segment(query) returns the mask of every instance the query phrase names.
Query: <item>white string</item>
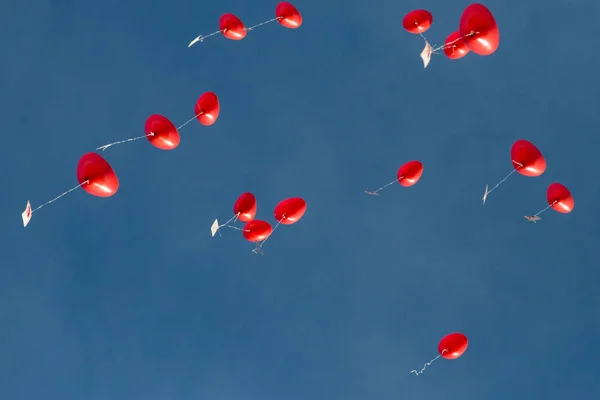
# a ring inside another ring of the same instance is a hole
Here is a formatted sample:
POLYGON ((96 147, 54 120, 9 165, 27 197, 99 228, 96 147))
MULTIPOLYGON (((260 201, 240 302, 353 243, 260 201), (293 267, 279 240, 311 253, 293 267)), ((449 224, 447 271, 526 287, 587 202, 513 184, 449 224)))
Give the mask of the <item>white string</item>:
POLYGON ((249 28, 246 28, 247 31, 250 31, 254 30, 254 29, 272 22, 278 21, 284 18, 282 17, 277 17, 260 23, 249 28))
MULTIPOLYGON (((454 44, 468 37, 473 36, 480 33, 480 32, 471 31, 470 33, 462 37, 460 37, 450 42, 438 47, 437 48, 435 44, 432 48, 431 53, 433 54, 437 54, 439 55, 438 51, 447 48, 454 46, 454 44)), ((420 36, 428 43, 429 43, 425 36, 421 33, 419 33, 420 36)))
POLYGON ((445 349, 439 354, 439 355, 430 361, 424 364, 423 368, 419 371, 415 370, 412 370, 411 373, 415 373, 417 376, 423 373, 424 373, 425 369, 438 359, 446 352, 449 350, 445 349))
POLYGON ((534 217, 539 215, 544 212, 550 208, 558 202, 556 199, 554 202, 550 204, 546 207, 537 213, 533 215, 534 217))
POLYGON ((123 143, 135 141, 149 136, 154 136, 153 132, 149 133, 149 134, 137 137, 119 141, 115 142, 96 148, 96 150, 99 150, 104 151, 108 148, 114 145, 122 144, 123 143))
MULTIPOLYGON (((204 40, 220 33, 224 33, 228 30, 226 29, 222 29, 206 35, 200 35, 190 42, 188 46, 188 48, 192 46, 194 44, 198 42, 202 43, 204 40)), ((248 32, 253 30, 259 27, 275 21, 278 21, 284 18, 282 17, 277 17, 260 23, 251 27, 244 29, 248 32)))
POLYGON ((45 206, 50 204, 61 198, 66 195, 75 190, 79 188, 85 184, 89 184, 89 180, 86 180, 78 185, 66 191, 55 198, 39 206, 35 209, 31 211, 31 214, 45 206))
POLYGON ((518 167, 513 169, 510 173, 497 183, 492 189, 487 192, 487 196, 488 195, 501 185, 504 182, 514 173, 518 171, 517 170, 523 167, 523 164, 517 162, 513 160, 512 162, 518 165, 518 167))
POLYGON ((404 176, 401 176, 395 180, 385 185, 374 191, 369 191, 365 190, 364 192, 370 195, 379 196, 378 192, 392 185, 400 180, 404 178, 404 176))
MULTIPOLYGON (((104 151, 110 147, 120 144, 135 141, 146 137, 153 136, 156 134, 154 132, 150 132, 149 134, 137 137, 119 141, 115 142, 96 148, 96 150, 99 150, 104 151)), ((205 112, 202 111, 196 115, 175 129, 178 131, 193 121, 205 112)))

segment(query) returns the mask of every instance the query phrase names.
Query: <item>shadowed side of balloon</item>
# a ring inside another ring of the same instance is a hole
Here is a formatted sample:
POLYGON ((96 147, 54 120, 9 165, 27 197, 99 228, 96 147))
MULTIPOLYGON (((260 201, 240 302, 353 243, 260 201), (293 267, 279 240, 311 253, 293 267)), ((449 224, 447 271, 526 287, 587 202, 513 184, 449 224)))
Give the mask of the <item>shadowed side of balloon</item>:
POLYGON ((150 144, 159 149, 164 150, 172 150, 178 147, 180 143, 180 133, 178 131, 196 119, 204 126, 211 126, 217 121, 220 111, 220 105, 218 97, 214 92, 205 92, 197 100, 194 107, 194 116, 181 125, 177 127, 167 118, 158 114, 154 114, 149 117, 145 124, 145 135, 131 138, 110 143, 96 148, 96 150, 106 151, 109 148, 121 144, 136 141, 140 139, 147 138, 150 144))
POLYGON ((402 22, 405 30, 412 34, 418 34, 426 42, 420 56, 426 69, 433 54, 438 54, 441 49, 447 57, 454 60, 462 58, 472 51, 479 55, 492 55, 499 46, 499 31, 494 17, 488 8, 480 4, 470 4, 463 12, 459 24, 459 29, 448 36, 443 46, 436 47, 431 45, 424 34, 431 26, 433 22, 433 15, 428 10, 413 10, 405 15, 402 22))
POLYGON ((247 28, 240 18, 231 13, 226 13, 221 16, 219 22, 219 30, 213 32, 205 35, 199 35, 188 44, 188 48, 197 43, 202 43, 206 39, 221 33, 225 38, 238 41, 244 39, 249 32, 257 28, 270 23, 276 22, 285 27, 291 29, 299 28, 302 24, 303 20, 301 15, 295 6, 288 2, 281 2, 276 6, 275 13, 275 17, 247 28))
POLYGON ((119 181, 115 172, 109 163, 97 153, 90 152, 83 155, 80 159, 77 166, 76 175, 78 181, 78 185, 64 192, 58 196, 46 202, 34 209, 32 209, 30 201, 27 202, 26 208, 21 214, 24 227, 28 225, 34 213, 44 207, 56 201, 77 189, 81 188, 91 195, 98 197, 111 197, 118 191, 119 185, 119 181))
POLYGON ((420 179, 422 175, 423 171, 423 165, 419 160, 414 160, 406 163, 401 166, 398 170, 396 179, 381 187, 374 191, 365 190, 364 193, 374 196, 380 196, 379 193, 382 190, 396 183, 396 182, 405 187, 410 187, 416 184, 420 179))

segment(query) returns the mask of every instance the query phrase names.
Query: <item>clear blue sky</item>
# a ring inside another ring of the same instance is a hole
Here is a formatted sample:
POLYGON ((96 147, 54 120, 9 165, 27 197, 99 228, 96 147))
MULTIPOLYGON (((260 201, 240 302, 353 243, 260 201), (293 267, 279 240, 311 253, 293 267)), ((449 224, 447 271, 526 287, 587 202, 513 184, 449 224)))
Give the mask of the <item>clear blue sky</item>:
POLYGON ((502 41, 495 55, 452 61, 438 55, 425 71, 419 57, 423 41, 401 29, 401 17, 413 8, 427 8, 435 17, 427 36, 438 45, 456 28, 467 1, 295 1, 305 20, 298 31, 271 24, 252 32, 240 43, 216 36, 188 50, 187 45, 197 34, 215 31, 221 13, 234 12, 249 25, 272 18, 277 1, 65 1, 3 1, 0 22, 0 99, 3 115, 0 284, 0 399, 5 400, 173 400, 439 399, 474 400, 598 398, 600 256, 595 249, 600 233, 598 148, 600 61, 596 50, 600 27, 591 17, 600 14, 598 1, 485 1, 499 23, 502 41), (19 216, 28 199, 36 206, 76 184, 75 169, 80 155, 111 141, 142 135, 147 116, 162 113, 178 125, 192 116, 195 99, 207 89, 218 93, 222 107, 219 121, 209 129, 195 122, 182 130, 181 147, 166 153, 143 141, 112 148, 104 153, 121 180, 120 192, 109 200, 93 197, 80 190, 41 210, 24 230, 19 216), (246 190, 258 197, 258 217, 273 222, 272 209, 282 198, 302 196, 309 207, 299 224, 279 228, 266 245, 264 258, 250 253, 253 246, 234 231, 224 231, 224 239, 209 237, 213 218, 229 218, 235 198, 246 190), (547 172, 537 179, 514 175, 481 205, 483 190, 511 171, 509 148, 517 138, 533 141, 548 158, 547 172), (545 189, 553 180, 568 185, 576 199, 575 212, 565 216, 549 210, 535 226, 521 218, 546 206, 545 189), (408 373, 436 355, 439 338, 457 330, 470 338, 469 350, 459 360, 439 360, 418 378, 408 373), (425 164, 422 180, 410 189, 392 185, 378 199, 362 193, 393 180, 399 165, 414 158, 425 164))

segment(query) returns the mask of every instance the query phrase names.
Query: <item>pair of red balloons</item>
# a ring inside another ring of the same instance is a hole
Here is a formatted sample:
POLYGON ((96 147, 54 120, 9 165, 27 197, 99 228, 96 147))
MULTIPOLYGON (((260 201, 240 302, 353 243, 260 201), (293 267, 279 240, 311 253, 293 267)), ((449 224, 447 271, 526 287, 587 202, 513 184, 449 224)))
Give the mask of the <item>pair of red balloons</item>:
MULTIPOLYGON (((444 52, 446 56, 452 59, 458 59, 464 57, 471 51, 480 55, 490 55, 496 51, 499 45, 499 30, 494 17, 488 8, 479 3, 475 3, 468 6, 463 12, 460 21, 458 31, 451 33, 445 41, 444 52)), ((413 10, 405 15, 403 22, 403 27, 409 32, 415 34, 422 34, 430 28, 433 22, 433 16, 428 10, 413 10)))
MULTIPOLYGON (((180 144, 180 135, 176 127, 170 120, 163 116, 158 114, 153 114, 147 120, 145 126, 145 131, 148 141, 154 146, 163 150, 173 150, 180 144)), ((220 105, 218 97, 214 92, 204 92, 198 99, 195 105, 194 110, 195 116, 202 125, 207 126, 211 126, 217 121, 220 111, 220 105)))
POLYGON ((451 59, 459 59, 465 56, 471 51, 479 55, 491 55, 496 51, 499 45, 499 30, 497 24, 493 15, 488 8, 481 4, 476 3, 470 5, 464 10, 459 23, 459 30, 449 35, 445 42, 444 51, 445 55, 451 59))
MULTIPOLYGON (((223 36, 231 40, 241 40, 245 38, 247 34, 247 30, 244 23, 235 15, 231 13, 226 13, 221 16, 219 23, 219 28, 223 36)), ((299 28, 302 24, 302 17, 298 10, 290 2, 280 2, 276 7, 275 15, 278 22, 283 26, 290 29, 299 28)))
MULTIPOLYGON (((307 205, 305 200, 299 197, 284 199, 274 208, 274 216, 278 223, 284 225, 291 225, 297 222, 302 218, 306 211, 307 205)), ((251 242, 260 242, 265 240, 270 236, 273 231, 271 224, 266 221, 253 219, 246 224, 243 229, 243 235, 245 239, 251 242)))

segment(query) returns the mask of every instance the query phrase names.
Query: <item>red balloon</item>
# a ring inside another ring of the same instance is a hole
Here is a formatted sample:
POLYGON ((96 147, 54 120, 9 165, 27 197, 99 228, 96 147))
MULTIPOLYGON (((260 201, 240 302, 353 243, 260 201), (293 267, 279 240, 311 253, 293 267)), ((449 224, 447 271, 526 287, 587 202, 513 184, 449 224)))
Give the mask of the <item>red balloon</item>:
POLYGON ((444 52, 447 57, 451 59, 458 59, 462 58, 467 55, 470 51, 469 47, 465 44, 461 37, 459 32, 454 32, 448 36, 445 42, 444 52))
POLYGON ((428 30, 431 25, 433 21, 432 15, 429 11, 425 10, 413 10, 405 15, 403 19, 403 27, 409 32, 415 34, 419 34, 424 32, 428 30))
POLYGON ((255 218, 257 210, 257 202, 255 197, 251 192, 246 192, 239 196, 234 205, 234 214, 238 216, 238 220, 245 222, 250 222, 255 218))
POLYGON ((119 185, 119 181, 115 172, 108 162, 98 154, 93 152, 90 152, 83 155, 80 159, 77 166, 77 179, 83 189, 90 194, 99 197, 109 197, 113 195, 118 191, 119 185), (89 183, 85 184, 86 180, 89 183))
POLYGON ((438 346, 438 351, 443 358, 450 359, 456 359, 463 355, 466 350, 468 346, 468 339, 464 334, 460 333, 451 333, 442 338, 438 346))
POLYGON ((563 185, 559 183, 552 183, 547 190, 547 200, 552 209, 560 213, 566 214, 571 212, 574 207, 574 199, 572 195, 568 189, 563 185))
POLYGON ((511 149, 511 158, 513 166, 517 171, 519 173, 528 177, 537 177, 543 174, 546 169, 546 161, 539 149, 530 142, 526 140, 518 140, 513 145, 511 149), (518 166, 522 163, 522 167, 518 166))
POLYGON ((397 178, 400 185, 404 187, 408 187, 412 186, 417 183, 421 176, 423 172, 423 166, 421 162, 416 160, 414 160, 406 163, 400 167, 397 173, 397 178))
POLYGON ((301 15, 295 6, 288 2, 280 2, 276 7, 276 17, 278 18, 278 22, 284 27, 293 29, 298 28, 302 25, 303 20, 301 15))
POLYGON ((198 99, 195 105, 194 111, 196 116, 198 120, 202 125, 209 126, 213 124, 217 121, 219 114, 220 110, 220 106, 218 98, 216 94, 212 92, 204 92, 198 99))
POLYGON ((259 242, 265 240, 271 234, 273 230, 271 225, 267 222, 262 220, 252 220, 245 225, 243 229, 243 235, 245 239, 251 242, 259 242))
POLYGON ((177 129, 172 122, 162 115, 157 114, 153 114, 146 120, 145 127, 146 137, 151 144, 156 147, 163 150, 171 150, 176 148, 180 142, 180 136, 177 129), (149 134, 153 133, 153 135, 149 134))
POLYGON ((226 13, 221 16, 220 21, 220 29, 225 37, 232 40, 241 40, 245 38, 247 33, 245 26, 239 18, 233 14, 230 13, 226 13))
POLYGON ((460 21, 459 33, 466 45, 475 53, 479 55, 490 55, 496 51, 499 45, 499 30, 494 17, 488 8, 481 4, 476 3, 468 6, 463 12, 460 21), (468 37, 471 33, 475 33, 468 37))
POLYGON ((306 211, 307 205, 304 199, 300 198, 289 198, 282 201, 275 207, 274 211, 275 219, 279 222, 284 225, 290 225, 295 223, 299 221, 302 217, 306 211))

